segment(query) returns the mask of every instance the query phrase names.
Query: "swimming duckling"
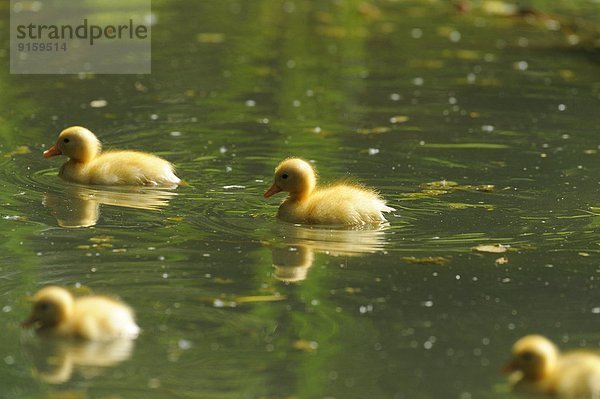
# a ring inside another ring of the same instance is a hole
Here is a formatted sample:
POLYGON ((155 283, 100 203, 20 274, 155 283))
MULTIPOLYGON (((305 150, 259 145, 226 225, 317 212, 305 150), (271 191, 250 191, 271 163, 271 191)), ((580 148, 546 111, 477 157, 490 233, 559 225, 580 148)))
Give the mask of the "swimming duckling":
POLYGON ((511 381, 516 389, 534 393, 554 395, 559 398, 578 399, 600 399, 600 355, 582 350, 570 351, 562 354, 553 342, 540 335, 528 335, 518 340, 513 346, 511 359, 502 371, 511 373, 511 381))
POLYGON ((107 297, 92 295, 78 298, 74 298, 70 292, 63 288, 56 286, 48 286, 38 291, 33 298, 33 308, 29 317, 23 324, 24 328, 34 327, 37 332, 54 336, 78 338, 94 341, 110 340, 120 338, 135 338, 139 333, 140 329, 135 322, 132 309, 124 303, 107 297))
POLYGON ((283 220, 294 223, 311 224, 342 225, 354 225, 377 224, 387 222, 382 213, 396 210, 387 205, 376 191, 359 185, 344 183, 337 183, 324 187, 317 187, 317 178, 314 170, 308 162, 298 158, 289 158, 280 163, 275 170, 274 183, 263 195, 267 198, 281 191, 290 193, 280 206, 277 216, 283 220))
POLYGON ((84 127, 74 126, 65 129, 60 133, 56 144, 43 153, 44 158, 49 158, 58 155, 65 155, 70 159, 61 167, 59 175, 66 180, 82 184, 101 185, 127 185, 174 186, 180 184, 181 180, 174 174, 173 164, 154 155, 137 151, 111 151, 101 152, 101 143, 93 133, 84 127))

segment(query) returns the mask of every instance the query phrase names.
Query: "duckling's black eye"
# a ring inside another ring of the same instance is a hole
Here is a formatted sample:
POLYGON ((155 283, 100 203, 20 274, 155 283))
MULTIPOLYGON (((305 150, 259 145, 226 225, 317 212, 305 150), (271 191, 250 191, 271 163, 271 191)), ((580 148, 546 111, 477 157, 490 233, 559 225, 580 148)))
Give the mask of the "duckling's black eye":
POLYGON ((69 143, 70 141, 70 139, 68 138, 66 138, 64 139, 63 140, 64 143, 69 143))
POLYGON ((284 179, 287 179, 288 178, 288 174, 286 173, 284 173, 280 176, 284 179))
POLYGON ((528 352, 524 352, 520 355, 521 359, 527 362, 529 362, 533 360, 535 356, 533 356, 535 355, 531 352, 526 351, 528 352))
POLYGON ((39 310, 44 312, 49 310, 50 308, 50 304, 47 302, 40 302, 37 307, 39 310))

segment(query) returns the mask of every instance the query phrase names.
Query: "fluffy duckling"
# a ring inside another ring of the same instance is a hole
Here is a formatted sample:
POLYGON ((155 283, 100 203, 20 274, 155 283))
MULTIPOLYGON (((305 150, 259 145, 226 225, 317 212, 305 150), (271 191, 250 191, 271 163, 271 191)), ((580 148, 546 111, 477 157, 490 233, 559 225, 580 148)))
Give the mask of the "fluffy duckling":
POLYGON ((540 335, 528 335, 518 340, 513 346, 511 359, 504 369, 505 372, 512 373, 511 380, 515 389, 536 393, 554 395, 559 398, 578 399, 595 399, 600 398, 600 355, 590 352, 579 350, 563 353, 548 339, 540 335))
POLYGON ((281 191, 290 193, 279 208, 277 216, 283 220, 294 223, 337 225, 354 225, 377 224, 387 222, 381 212, 390 212, 396 210, 386 205, 376 191, 362 186, 345 183, 338 183, 325 187, 317 187, 317 178, 314 170, 308 162, 298 158, 289 158, 280 163, 275 170, 274 183, 263 195, 267 198, 281 191))
POLYGON ((174 186, 180 184, 181 180, 175 175, 173 165, 167 161, 151 154, 135 151, 101 151, 101 143, 93 133, 84 127, 74 126, 65 129, 60 133, 56 144, 43 153, 44 158, 49 158, 58 155, 65 155, 70 159, 61 167, 59 175, 66 180, 82 184, 103 185, 129 185, 174 186))
POLYGON ((100 341, 121 338, 136 338, 140 330, 135 322, 132 309, 125 304, 113 299, 102 296, 86 296, 75 299, 70 292, 63 288, 55 286, 48 286, 37 292, 33 299, 33 309, 31 315, 23 324, 24 328, 33 327, 39 332, 55 336, 79 338, 92 341, 100 341))

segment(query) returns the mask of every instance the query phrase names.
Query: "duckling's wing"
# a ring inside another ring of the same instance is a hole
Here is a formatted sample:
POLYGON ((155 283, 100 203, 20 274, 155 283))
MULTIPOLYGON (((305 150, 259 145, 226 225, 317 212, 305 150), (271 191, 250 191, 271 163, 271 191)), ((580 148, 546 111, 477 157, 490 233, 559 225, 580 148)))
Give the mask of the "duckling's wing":
POLYGON ((153 155, 134 151, 110 151, 102 154, 94 160, 88 168, 90 184, 113 185, 178 185, 181 181, 175 174, 172 164, 165 160, 153 155))
POLYGON ((362 187, 345 184, 340 184, 317 190, 309 198, 309 203, 307 207, 308 219, 314 223, 327 224, 334 224, 357 225, 384 223, 387 222, 382 213, 394 211, 394 209, 386 205, 376 192, 362 187))
POLYGON ((565 354, 561 357, 559 370, 556 383, 556 390, 560 397, 569 398, 588 398, 592 399, 600 398, 600 357, 590 352, 578 351, 574 351, 565 354))

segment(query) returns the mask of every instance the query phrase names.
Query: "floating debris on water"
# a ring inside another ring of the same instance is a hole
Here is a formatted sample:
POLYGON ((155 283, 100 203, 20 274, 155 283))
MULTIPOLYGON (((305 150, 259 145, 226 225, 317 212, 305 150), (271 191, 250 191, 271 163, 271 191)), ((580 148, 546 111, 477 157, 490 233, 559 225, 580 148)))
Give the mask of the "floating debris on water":
POLYGON ((471 248, 474 250, 479 252, 496 253, 503 253, 508 251, 510 247, 511 246, 500 244, 482 244, 471 248))
POLYGON ((364 134, 379 134, 386 133, 391 131, 391 127, 387 127, 379 126, 380 127, 366 128, 361 128, 356 130, 357 133, 364 134))
POLYGON ((417 257, 412 256, 408 257, 401 257, 401 260, 408 263, 417 264, 426 264, 445 265, 450 262, 450 258, 441 256, 437 256, 417 257))
POLYGON ((318 349, 318 344, 316 341, 312 341, 301 339, 299 339, 292 344, 292 347, 295 349, 307 352, 313 352, 318 349))
POLYGON ((18 146, 13 150, 5 154, 4 153, 4 157, 9 158, 15 155, 22 155, 31 153, 31 151, 28 146, 18 146))
POLYGON ((501 265, 501 264, 505 264, 509 262, 509 259, 505 256, 498 258, 495 261, 495 263, 501 265))
POLYGON ((108 104, 108 102, 106 100, 102 99, 96 99, 98 100, 93 100, 90 102, 90 106, 93 108, 102 108, 107 106, 108 104))
POLYGON ((202 32, 204 33, 199 33, 196 37, 198 42, 202 43, 215 44, 221 43, 225 41, 225 34, 221 33, 207 32, 202 32))

